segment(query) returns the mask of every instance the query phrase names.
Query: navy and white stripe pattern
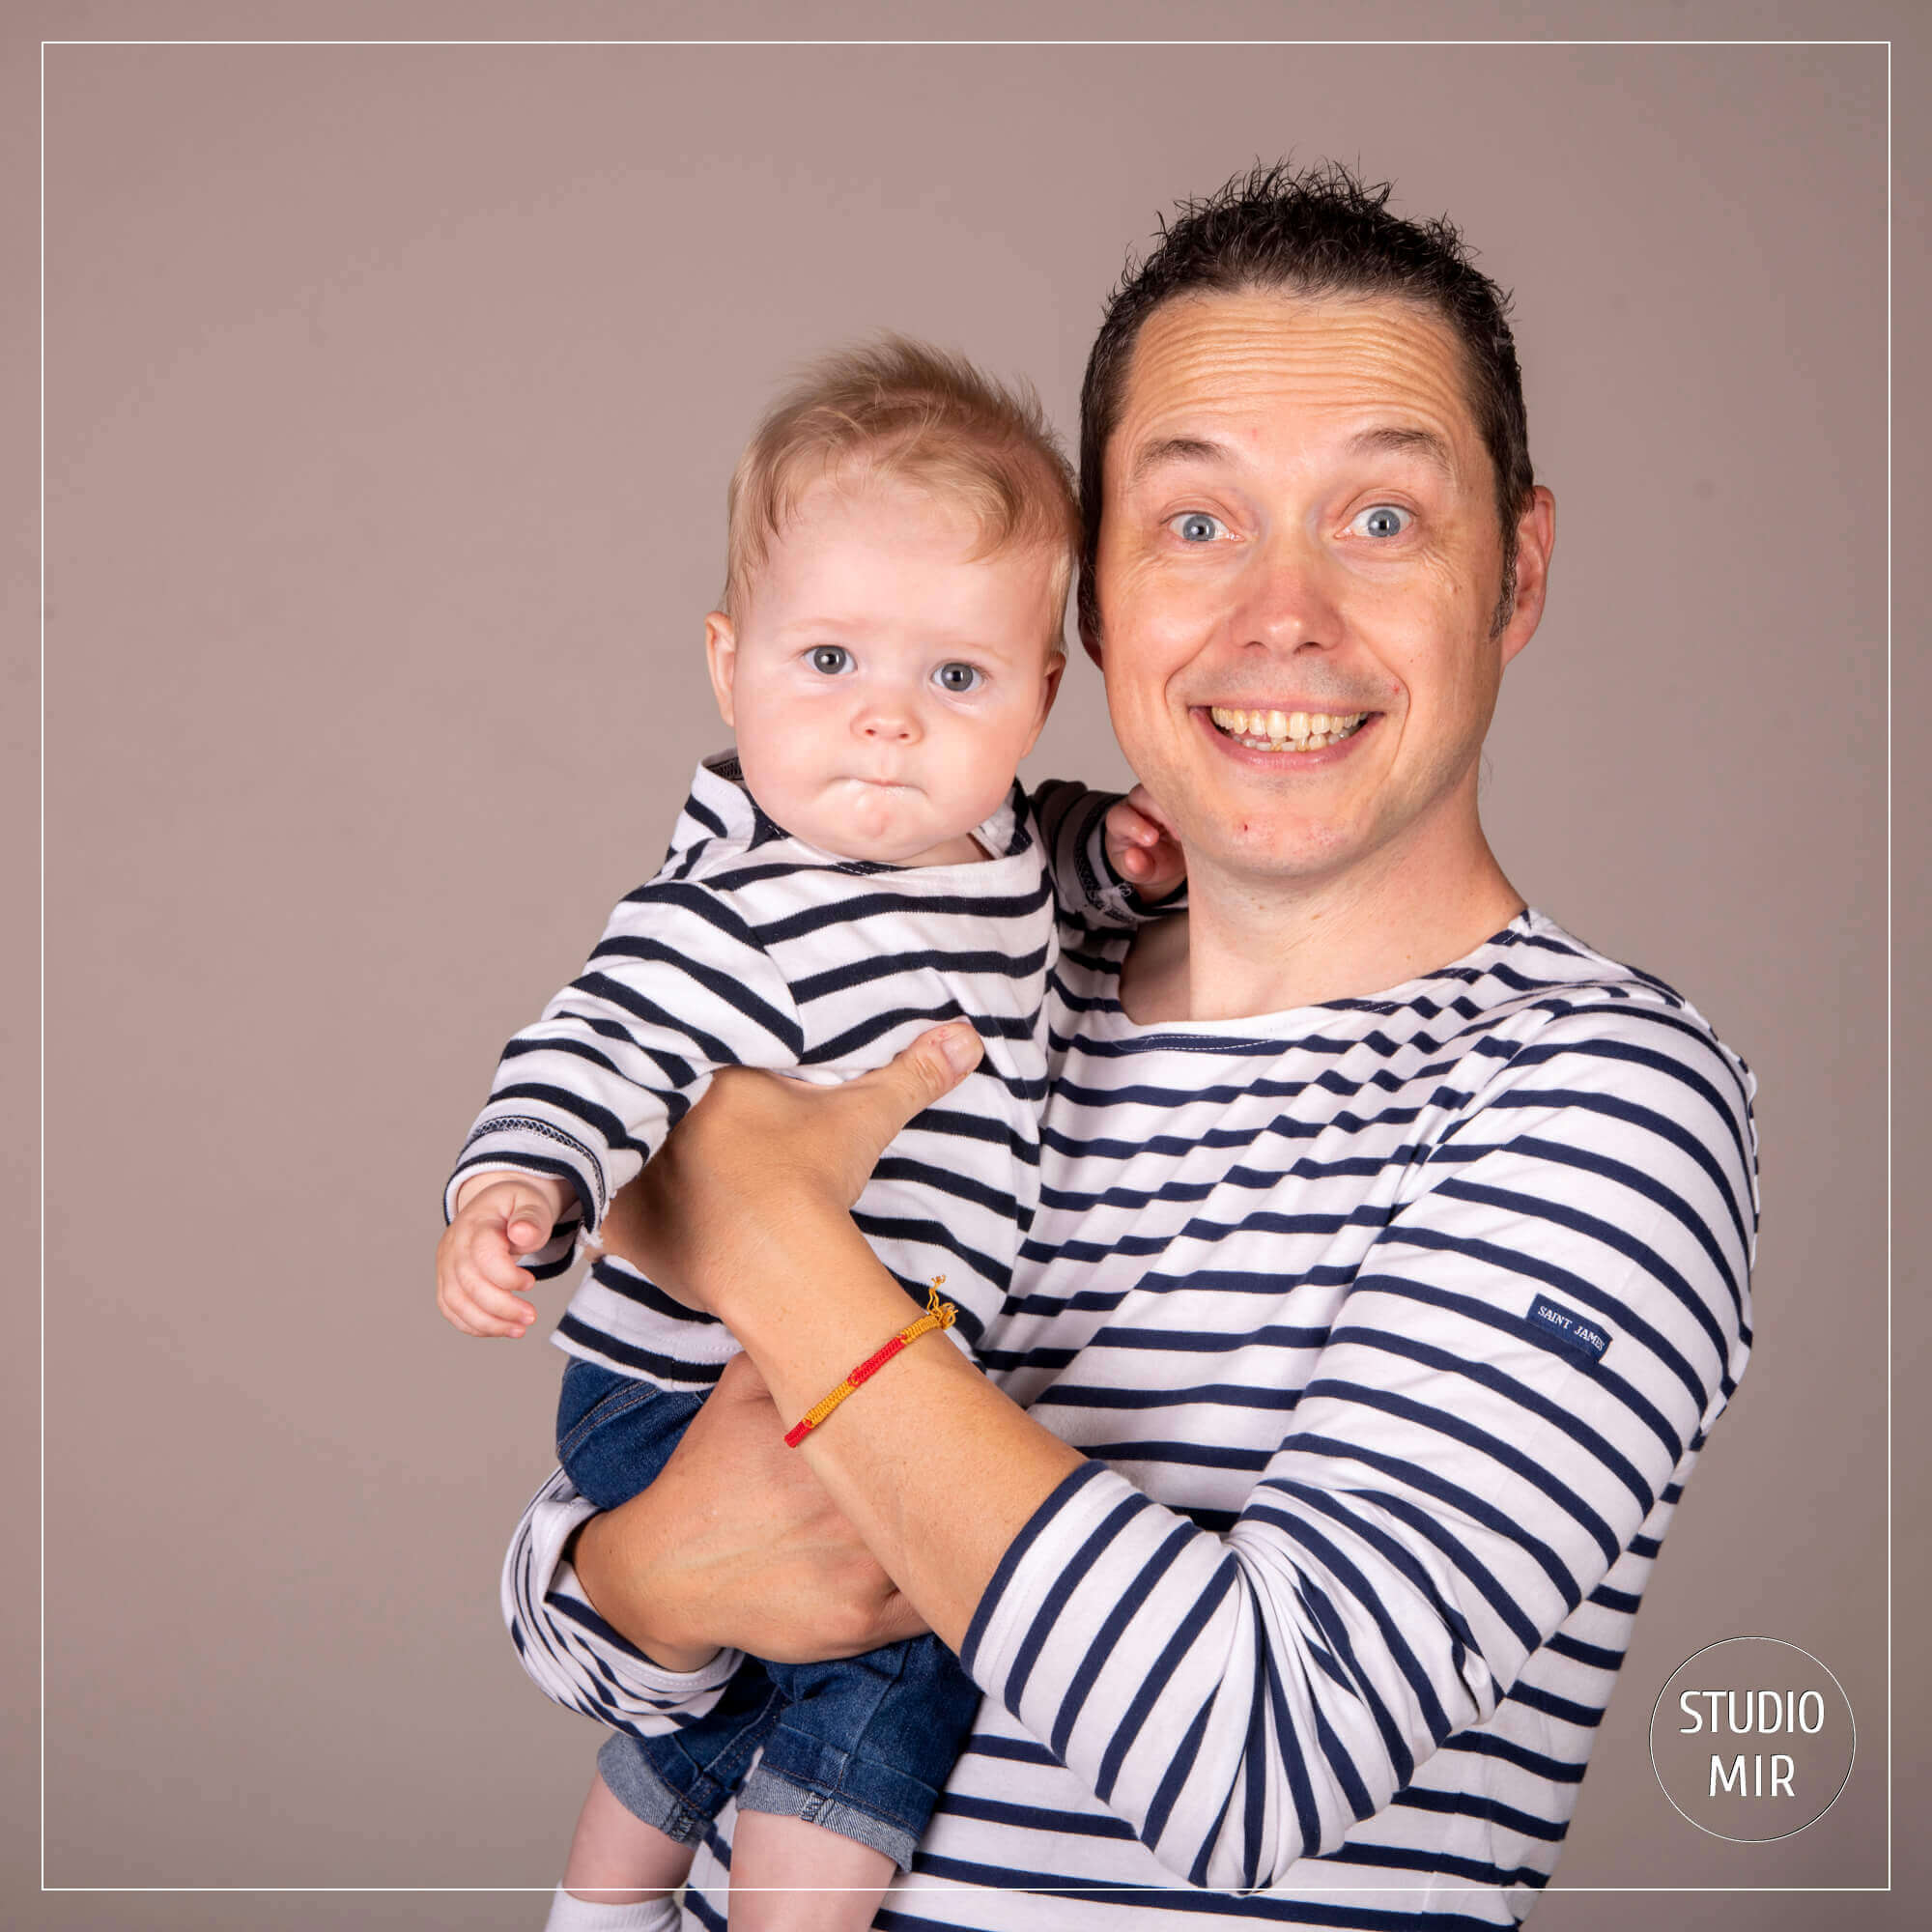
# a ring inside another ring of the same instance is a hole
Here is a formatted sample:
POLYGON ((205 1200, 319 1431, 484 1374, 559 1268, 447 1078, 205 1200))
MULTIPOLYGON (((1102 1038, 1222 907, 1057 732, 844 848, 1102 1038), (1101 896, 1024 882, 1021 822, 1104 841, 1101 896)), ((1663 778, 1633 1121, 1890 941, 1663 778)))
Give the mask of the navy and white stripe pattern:
MULTIPOLYGON (((877 1923, 896 1928, 1170 1927, 1226 1917, 1356 1928, 1514 1924, 1551 1871, 1650 1570, 1683 1487, 1747 1358, 1756 1192, 1750 1074, 1679 996, 1527 912, 1463 961, 1385 994, 1255 1020, 1136 1026, 1115 997, 1128 934, 1067 930, 1049 991, 1050 1065, 1038 1214, 1019 1254, 1011 1298, 979 1350, 985 1371, 1045 1426, 1090 1455, 1015 1539, 975 1616, 963 1661, 988 1695, 911 1874, 900 1877, 877 1923)), ((673 1709, 680 1685, 584 1636, 581 1663, 532 1672, 567 1703, 600 1678, 673 1709)), ((512 1616, 522 1643, 568 1625, 582 1598, 568 1567, 531 1563, 512 1616)), ((729 1814, 693 1875, 695 1922, 723 1926, 729 1814)), ((511 1566, 584 1509, 564 1488, 525 1519, 511 1566)))
MULTIPOLYGON (((614 1191, 635 1175, 723 1065, 763 1066, 827 1085, 883 1064, 932 1024, 966 1015, 986 1049, 976 1073, 894 1141, 854 1212, 877 1252, 922 1304, 935 1273, 960 1310, 957 1342, 972 1345, 1007 1296, 1016 1250, 1036 1212, 1046 1049, 1042 996, 1058 946, 1051 865, 1089 922, 1135 922, 1138 901, 1104 867, 1103 816, 1111 798, 1056 785, 1037 817, 1016 783, 1001 810, 976 831, 991 859, 955 867, 905 868, 837 859, 788 836, 760 812, 728 751, 700 764, 660 873, 620 902, 584 969, 509 1046, 446 1189, 447 1212, 463 1180, 492 1169, 528 1169, 567 1179, 593 1234, 614 1191)), ((737 1346, 720 1324, 678 1304, 623 1263, 604 1259, 581 1284, 552 1339, 568 1352, 671 1388, 708 1387, 737 1346)), ((532 1264, 541 1278, 568 1267, 575 1221, 532 1264)))
POLYGON ((501 1606, 521 1662, 535 1682, 554 1700, 609 1726, 646 1734, 670 1730, 708 1712, 743 1660, 737 1651, 722 1651, 696 1673, 664 1672, 601 1617, 579 1587, 564 1552, 574 1532, 594 1513, 558 1468, 540 1489, 526 1512, 500 1579, 501 1606))

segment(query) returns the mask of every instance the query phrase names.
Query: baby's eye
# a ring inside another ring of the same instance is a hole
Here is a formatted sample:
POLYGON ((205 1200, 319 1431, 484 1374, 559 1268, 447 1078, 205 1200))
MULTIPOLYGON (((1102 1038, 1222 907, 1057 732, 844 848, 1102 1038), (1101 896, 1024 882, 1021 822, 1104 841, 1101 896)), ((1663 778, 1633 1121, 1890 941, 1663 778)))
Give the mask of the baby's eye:
POLYGON ((1226 535, 1226 527, 1218 518, 1204 512, 1187 512, 1171 519, 1169 525, 1185 544, 1204 544, 1212 542, 1218 535, 1226 535))
POLYGON ((946 692, 955 695, 963 695, 974 690, 984 681, 983 674, 977 667, 961 662, 944 664, 935 673, 935 679, 946 692))
POLYGON ((838 676, 854 668, 855 662, 850 652, 840 645, 822 645, 812 648, 808 657, 813 669, 828 676, 838 676))
POLYGON ((1350 526, 1354 532, 1373 538, 1385 540, 1401 535, 1413 522, 1413 513, 1394 505, 1378 504, 1360 513, 1350 526))

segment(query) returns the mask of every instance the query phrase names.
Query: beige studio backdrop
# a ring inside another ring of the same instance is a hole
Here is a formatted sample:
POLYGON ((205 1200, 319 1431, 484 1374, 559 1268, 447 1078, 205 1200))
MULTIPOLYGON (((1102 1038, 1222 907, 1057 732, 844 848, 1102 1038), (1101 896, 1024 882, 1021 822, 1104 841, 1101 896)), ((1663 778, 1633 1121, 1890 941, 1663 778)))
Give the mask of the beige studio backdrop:
MULTIPOLYGON (((1033 378, 1066 434, 1100 300, 1163 208, 1264 156, 1356 161, 1415 215, 1450 211, 1516 298, 1537 471, 1557 493, 1559 540, 1548 616, 1508 678, 1490 748, 1485 814, 1504 867, 1534 904, 1685 990, 1759 1073, 1765 1205, 1754 1366, 1706 1455, 1650 1594, 1540 1927, 1808 1926, 1857 1906, 1793 1893, 1627 1898, 1567 1888, 1880 1886, 1886 1860, 1884 949, 1886 57, 1884 47, 73 47, 46 58, 47 1087, 45 1873, 52 1887, 549 1887, 590 1765, 592 1728, 545 1703, 518 1672, 495 1606, 501 1546, 547 1463, 556 1351, 459 1338, 431 1303, 439 1189, 502 1041, 576 968, 612 900, 655 868, 695 757, 724 741, 702 675, 701 620, 721 582, 724 479, 751 420, 803 355, 887 325, 1033 378), (1645 1748, 1651 1702, 1694 1649, 1747 1632, 1801 1643, 1838 1674, 1860 1721, 1858 1767, 1833 1813, 1783 1843, 1743 1847, 1698 1833, 1663 1801, 1645 1748)), ((534 1896, 461 1900, 47 1899, 46 1923, 535 1923, 534 1896)), ((1126 785, 1094 672, 1078 653, 1031 771, 1126 785)))

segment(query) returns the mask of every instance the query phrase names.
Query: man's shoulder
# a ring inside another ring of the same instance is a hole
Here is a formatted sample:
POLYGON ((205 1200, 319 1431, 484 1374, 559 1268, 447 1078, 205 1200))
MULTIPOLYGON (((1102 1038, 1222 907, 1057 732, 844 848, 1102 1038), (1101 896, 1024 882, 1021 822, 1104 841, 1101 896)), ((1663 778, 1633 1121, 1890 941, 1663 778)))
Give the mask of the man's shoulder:
POLYGON ((1559 1022, 1577 1021, 1576 1031, 1614 1031, 1625 1014, 1639 1028, 1655 1022, 1716 1042, 1716 1032, 1686 997, 1664 980, 1602 952, 1534 909, 1526 909, 1470 953, 1378 996, 1332 1003, 1339 1023, 1347 1027, 1369 1025, 1387 1037, 1405 1037, 1465 1051, 1492 1035, 1520 1042, 1559 1022))
POLYGON ((1529 910, 1482 957, 1481 1002, 1471 1016, 1470 1044, 1492 1068, 1478 1104, 1509 1094, 1520 1103, 1526 1087, 1552 1099, 1567 1093, 1601 1105, 1605 1096, 1679 1117, 1693 1100, 1729 1120, 1742 1145, 1754 1146, 1750 1108, 1757 1083, 1747 1064, 1681 991, 1654 974, 1613 958, 1571 934, 1547 916, 1529 910))
POLYGON ((1576 1021, 1570 1032, 1614 1034, 1626 1020, 1637 1034, 1672 1035, 1704 1043, 1731 1060, 1738 1058, 1719 1039, 1712 1024, 1685 994, 1661 977, 1606 954, 1565 929, 1547 915, 1528 908, 1481 956, 1481 971, 1488 1009, 1494 1013, 1520 1012, 1540 1026, 1576 1021))

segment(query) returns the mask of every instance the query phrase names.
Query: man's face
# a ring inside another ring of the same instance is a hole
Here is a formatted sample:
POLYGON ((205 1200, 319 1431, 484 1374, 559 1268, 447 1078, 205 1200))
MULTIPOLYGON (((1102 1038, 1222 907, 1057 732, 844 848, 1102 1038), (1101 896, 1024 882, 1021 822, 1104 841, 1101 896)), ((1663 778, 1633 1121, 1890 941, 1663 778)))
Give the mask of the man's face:
POLYGON ((1143 325, 1105 457, 1097 572, 1102 661, 1113 725, 1130 765, 1175 820, 1191 862, 1255 880, 1315 881, 1441 853, 1474 834, 1477 758, 1505 664, 1530 636, 1541 609, 1551 508, 1544 491, 1520 525, 1516 611, 1499 634, 1492 633, 1503 566, 1492 464, 1469 409, 1461 349, 1442 323, 1407 304, 1251 293, 1177 298, 1143 325))

